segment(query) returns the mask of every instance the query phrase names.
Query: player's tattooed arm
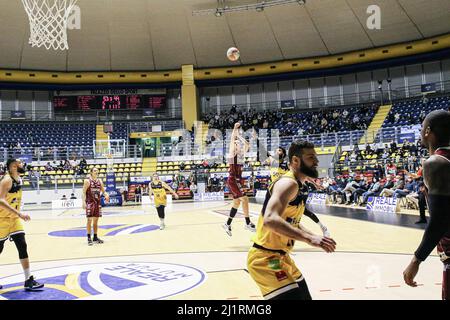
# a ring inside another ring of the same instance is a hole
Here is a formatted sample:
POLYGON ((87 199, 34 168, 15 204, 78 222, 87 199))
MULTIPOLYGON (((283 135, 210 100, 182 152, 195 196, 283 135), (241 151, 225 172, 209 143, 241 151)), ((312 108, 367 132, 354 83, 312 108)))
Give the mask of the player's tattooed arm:
POLYGON ((335 241, 333 239, 316 235, 302 227, 295 227, 285 221, 282 217, 282 215, 289 203, 291 201, 298 195, 298 183, 289 179, 282 179, 277 182, 273 188, 272 195, 268 203, 264 217, 264 226, 270 229, 274 232, 292 239, 308 243, 309 245, 322 248, 325 252, 331 252, 335 251, 336 245, 335 241))
POLYGON ((12 179, 8 176, 7 176, 0 180, 0 207, 8 211, 10 219, 11 218, 13 218, 18 217, 26 221, 30 220, 30 219, 29 215, 21 213, 10 205, 6 199, 9 190, 11 189, 12 185, 12 179))

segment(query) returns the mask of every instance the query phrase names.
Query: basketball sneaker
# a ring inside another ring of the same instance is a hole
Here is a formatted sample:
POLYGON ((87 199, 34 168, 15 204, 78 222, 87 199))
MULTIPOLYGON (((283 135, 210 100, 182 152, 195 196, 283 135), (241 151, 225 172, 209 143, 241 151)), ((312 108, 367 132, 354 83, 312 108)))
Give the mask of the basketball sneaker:
POLYGON ((256 232, 256 227, 252 222, 250 223, 245 225, 245 229, 246 229, 252 232, 256 232))
POLYGON ((88 239, 88 246, 92 246, 93 245, 93 241, 90 239, 88 239))
POLYGON ((223 229, 226 231, 227 235, 231 237, 232 236, 232 232, 231 225, 229 225, 226 223, 222 225, 223 229))
POLYGON ((34 291, 40 289, 44 287, 44 284, 39 283, 36 281, 35 281, 33 276, 29 276, 31 277, 27 280, 26 280, 24 284, 25 290, 30 291, 34 291))
POLYGON ((165 225, 166 224, 162 223, 160 225, 160 230, 164 230, 165 229, 165 225))
POLYGON ((98 244, 102 244, 105 242, 99 238, 97 238, 93 240, 94 243, 98 244))

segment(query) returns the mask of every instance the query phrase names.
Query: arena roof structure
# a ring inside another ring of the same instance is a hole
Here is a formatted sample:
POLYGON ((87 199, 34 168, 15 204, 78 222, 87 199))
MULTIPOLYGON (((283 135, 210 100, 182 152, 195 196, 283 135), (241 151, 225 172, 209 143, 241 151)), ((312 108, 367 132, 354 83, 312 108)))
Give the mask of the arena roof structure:
MULTIPOLYGON (((330 56, 343 53, 380 47, 411 41, 421 40, 450 33, 450 0, 308 0, 304 6, 294 3, 276 6, 259 10, 247 10, 225 13, 220 16, 213 15, 194 15, 193 11, 217 8, 218 4, 216 0, 78 0, 77 4, 81 10, 80 29, 68 30, 69 50, 59 51, 31 47, 28 42, 30 30, 28 19, 21 0, 0 0, 0 68, 18 70, 46 70, 66 72, 75 71, 135 71, 142 70, 155 71, 179 69, 181 65, 192 64, 196 68, 206 68, 226 66, 235 66, 293 59, 330 56), (367 29, 368 7, 375 3, 381 8, 381 30, 367 29), (241 50, 241 61, 232 63, 226 57, 226 50, 233 46, 241 50)), ((228 6, 254 4, 260 0, 226 0, 228 6)))

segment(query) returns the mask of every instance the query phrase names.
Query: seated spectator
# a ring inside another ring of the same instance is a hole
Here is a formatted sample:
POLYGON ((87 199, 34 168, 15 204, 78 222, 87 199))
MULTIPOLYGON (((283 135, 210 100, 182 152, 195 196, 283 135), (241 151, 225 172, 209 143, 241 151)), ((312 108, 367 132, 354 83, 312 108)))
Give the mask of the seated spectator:
POLYGON ((45 164, 45 170, 48 171, 53 171, 53 167, 51 166, 50 162, 47 162, 46 166, 45 164))
POLYGON ((63 195, 61 199, 62 200, 67 200, 67 199, 66 195, 63 195))
POLYGON ((415 191, 415 185, 416 185, 411 177, 408 177, 404 189, 399 189, 395 190, 394 195, 396 197, 400 198, 405 197, 409 194, 415 191))
POLYGON ((369 197, 372 196, 378 196, 380 193, 381 189, 381 185, 379 181, 374 180, 374 182, 371 186, 368 191, 363 194, 363 199, 361 205, 365 205, 367 202, 369 197))
MULTIPOLYGON (((386 190, 390 190, 394 188, 394 182, 391 175, 387 175, 389 176, 386 176, 386 183, 384 184, 382 189, 380 193, 380 196, 384 196, 384 191, 386 190)), ((387 193, 389 193, 388 191, 387 193)))
POLYGON ((368 182, 368 178, 366 177, 359 182, 358 188, 353 192, 353 198, 354 204, 359 204, 361 203, 360 198, 363 194, 369 190, 370 186, 370 185, 368 182))
POLYGON ((70 199, 72 200, 77 199, 77 198, 74 193, 72 193, 70 199))
POLYGON ((71 165, 69 160, 66 159, 64 163, 63 168, 65 170, 70 170, 72 169, 72 165, 71 165))
POLYGON ((396 175, 397 173, 397 167, 391 162, 393 161, 388 161, 387 165, 386 166, 386 176, 389 175, 396 175))
POLYGON ((352 195, 356 190, 359 186, 359 184, 351 178, 350 177, 344 189, 342 190, 346 197, 347 202, 346 203, 346 204, 350 204, 351 202, 351 197, 352 195))
POLYGON ((397 174, 394 185, 392 188, 383 188, 383 189, 380 194, 380 197, 389 197, 393 196, 395 191, 398 190, 402 190, 404 187, 404 181, 402 177, 398 175, 397 174))

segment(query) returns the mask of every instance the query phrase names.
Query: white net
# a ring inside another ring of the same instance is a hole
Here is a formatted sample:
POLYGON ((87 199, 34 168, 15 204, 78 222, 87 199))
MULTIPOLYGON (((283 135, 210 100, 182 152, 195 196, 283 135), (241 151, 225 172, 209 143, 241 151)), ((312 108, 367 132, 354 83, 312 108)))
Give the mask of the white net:
POLYGON ((115 158, 125 158, 126 154, 127 145, 125 140, 121 139, 115 140, 93 140, 94 156, 96 158, 106 158, 110 157, 115 158))
POLYGON ((30 27, 30 35, 29 42, 32 47, 40 47, 44 46, 48 51, 51 47, 55 50, 65 50, 69 49, 67 38, 67 25, 69 16, 77 0, 22 0, 22 2, 28 15, 30 27))

